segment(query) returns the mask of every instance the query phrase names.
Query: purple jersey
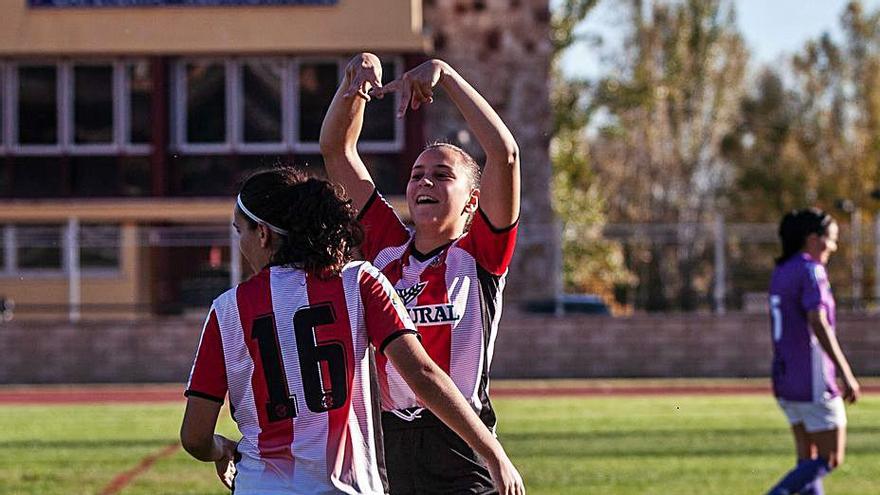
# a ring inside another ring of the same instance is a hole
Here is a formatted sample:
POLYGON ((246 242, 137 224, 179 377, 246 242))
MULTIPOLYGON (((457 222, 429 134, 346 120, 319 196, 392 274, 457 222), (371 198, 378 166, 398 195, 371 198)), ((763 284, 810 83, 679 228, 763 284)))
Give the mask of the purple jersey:
POLYGON ((791 401, 816 402, 825 397, 834 397, 839 395, 834 364, 821 347, 808 321, 807 315, 809 311, 824 309, 833 332, 835 328, 835 304, 825 267, 806 254, 801 253, 790 258, 775 268, 772 276, 770 290, 771 330, 774 347, 772 374, 774 392, 777 397, 791 401))

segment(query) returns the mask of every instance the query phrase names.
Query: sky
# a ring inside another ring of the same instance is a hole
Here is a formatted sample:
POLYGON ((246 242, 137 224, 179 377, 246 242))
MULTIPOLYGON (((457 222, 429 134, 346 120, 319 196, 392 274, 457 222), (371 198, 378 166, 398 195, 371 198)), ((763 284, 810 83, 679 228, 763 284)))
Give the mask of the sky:
MULTIPOLYGON (((840 38, 839 19, 848 0, 734 0, 740 29, 752 54, 752 64, 772 64, 784 61, 785 57, 797 51, 809 39, 817 37, 823 32, 828 31, 836 38, 840 38)), ((625 20, 619 0, 600 0, 599 5, 591 12, 583 25, 577 30, 591 36, 598 35, 605 39, 603 47, 599 48, 583 44, 569 51, 562 59, 563 70, 567 75, 593 77, 599 76, 607 65, 600 58, 598 52, 619 46, 622 41, 621 35, 615 32, 625 20)), ((861 0, 867 11, 880 10, 880 0, 861 0)))

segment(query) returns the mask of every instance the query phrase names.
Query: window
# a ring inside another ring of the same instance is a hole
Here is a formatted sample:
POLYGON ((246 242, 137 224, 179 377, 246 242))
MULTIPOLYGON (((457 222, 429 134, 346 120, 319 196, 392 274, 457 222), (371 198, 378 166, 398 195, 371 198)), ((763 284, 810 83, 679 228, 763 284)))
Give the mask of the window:
MULTIPOLYGON (((66 225, 56 224, 20 224, 0 226, 0 244, 3 262, 0 271, 8 275, 15 275, 21 272, 53 274, 59 275, 69 270, 69 261, 65 253, 67 249, 66 225)), ((121 235, 120 226, 115 224, 82 224, 79 228, 77 241, 79 248, 80 267, 84 274, 96 274, 118 271, 121 260, 121 235)))
MULTIPOLYGON (((6 159, 0 157, 0 197, 7 197, 11 196, 10 192, 11 186, 10 187, 13 165, 12 160, 6 159)), ((2 154, 1 150, 0 154, 2 154)))
POLYGON ((5 146, 8 141, 7 132, 6 103, 7 83, 6 66, 0 60, 0 152, 5 151, 5 146))
POLYGON ((335 93, 340 79, 340 69, 337 61, 331 62, 301 62, 299 66, 298 82, 299 94, 298 143, 317 144, 323 119, 335 93))
POLYGON ((115 155, 120 153, 145 155, 150 153, 149 141, 151 136, 150 109, 153 87, 148 61, 92 61, 10 64, 5 76, 9 79, 6 101, 0 98, 0 106, 9 106, 14 110, 5 123, 10 127, 11 151, 18 155, 31 155, 90 154, 115 155))
POLYGON ((184 153, 211 154, 283 152, 289 148, 286 141, 288 113, 284 101, 290 100, 286 86, 288 65, 285 59, 262 58, 258 59, 188 59, 179 61, 175 68, 174 93, 175 97, 173 133, 175 147, 184 153))
POLYGON ((19 225, 15 227, 16 251, 16 268, 26 270, 59 270, 63 267, 62 258, 62 231, 59 225, 19 225))
MULTIPOLYGON (((396 116, 397 103, 399 100, 398 93, 379 99, 373 99, 366 107, 361 139, 365 143, 394 142, 402 139, 400 132, 403 128, 398 123, 396 116)), ((399 75, 398 68, 400 64, 394 61, 383 63, 383 85, 389 83, 399 75)))
POLYGON ((120 229, 118 225, 84 224, 80 228, 80 263, 83 270, 116 270, 120 265, 120 229))
POLYGON ((85 197, 115 196, 119 193, 120 175, 121 169, 117 156, 76 156, 69 158, 69 163, 71 182, 70 187, 72 196, 85 197))
POLYGON ((22 145, 57 145, 59 141, 58 137, 59 113, 58 84, 58 71, 56 65, 22 65, 18 67, 17 94, 17 142, 22 145))
POLYGON ((255 60, 242 63, 241 68, 243 103, 243 139, 245 143, 282 143, 284 139, 282 113, 283 103, 282 92, 284 77, 284 64, 276 60, 255 60))
POLYGON ((14 190, 10 191, 15 197, 24 198, 57 197, 66 195, 66 158, 58 156, 19 156, 14 159, 11 173, 14 190))
POLYGON ((120 157, 118 162, 120 169, 120 187, 119 194, 123 196, 146 196, 150 194, 152 190, 151 166, 149 157, 139 156, 127 156, 120 157))
MULTIPOLYGON (((201 155, 234 153, 255 155, 317 153, 321 123, 338 85, 344 60, 337 58, 262 58, 199 59, 191 58, 179 60, 173 70, 173 107, 172 143, 175 149, 183 154, 201 155)), ((400 151, 403 146, 403 125, 395 116, 397 95, 370 103, 361 146, 364 151, 390 153, 400 151)), ((385 73, 386 82, 400 75, 403 63, 398 59, 392 58, 386 62, 385 73)))
POLYGON ((227 78, 226 73, 226 68, 223 62, 207 61, 195 61, 185 63, 185 102, 184 106, 186 127, 185 142, 194 144, 223 143, 227 142, 226 95, 227 78))
POLYGON ((236 186, 234 174, 237 168, 237 159, 233 156, 218 154, 206 154, 202 155, 181 155, 170 160, 170 166, 175 172, 176 194, 187 196, 206 196, 229 195, 234 194, 236 186))
POLYGON ((73 142, 78 145, 87 144, 112 144, 114 140, 114 97, 113 85, 114 71, 112 65, 82 65, 73 67, 73 142))
POLYGON ((141 60, 127 63, 125 67, 126 80, 124 89, 128 96, 124 100, 129 104, 128 111, 129 116, 128 127, 126 134, 127 141, 133 144, 149 144, 152 138, 151 111, 153 88, 152 72, 149 62, 141 60))

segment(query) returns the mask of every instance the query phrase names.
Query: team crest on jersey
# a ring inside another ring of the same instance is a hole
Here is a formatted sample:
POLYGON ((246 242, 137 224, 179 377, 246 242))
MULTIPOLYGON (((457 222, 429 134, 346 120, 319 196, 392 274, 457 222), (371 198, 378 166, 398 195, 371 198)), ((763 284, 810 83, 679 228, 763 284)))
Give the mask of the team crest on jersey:
POLYGON ((402 299, 410 317, 417 326, 427 326, 436 325, 453 324, 461 319, 461 315, 457 313, 453 304, 449 303, 444 304, 426 305, 412 307, 408 307, 425 289, 427 282, 421 282, 411 287, 397 290, 398 295, 402 299))
POLYGON ((407 306, 413 301, 422 293, 424 289, 428 282, 421 282, 411 287, 402 289, 397 289, 397 293, 403 301, 404 305, 407 306))

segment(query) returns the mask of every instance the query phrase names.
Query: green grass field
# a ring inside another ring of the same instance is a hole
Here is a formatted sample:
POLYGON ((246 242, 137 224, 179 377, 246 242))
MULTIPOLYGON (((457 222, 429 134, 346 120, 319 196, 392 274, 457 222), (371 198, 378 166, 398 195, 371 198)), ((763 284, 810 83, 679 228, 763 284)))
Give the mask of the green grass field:
MULTIPOLYGON (((794 461, 791 440, 783 417, 770 397, 750 396, 689 396, 565 398, 504 398, 495 400, 500 418, 499 435, 523 475, 530 494, 762 494, 794 461)), ((60 406, 0 405, 0 427, 4 433, 0 445, 0 494, 98 494, 119 474, 135 467, 142 459, 176 442, 182 403, 135 405, 70 405, 60 406)), ((869 396, 850 410, 848 461, 825 482, 829 494, 880 494, 880 400, 869 396)), ((196 462, 179 449, 131 481, 119 494, 224 494, 211 465, 196 462)), ((231 434, 235 427, 227 420, 221 429, 231 434)))

